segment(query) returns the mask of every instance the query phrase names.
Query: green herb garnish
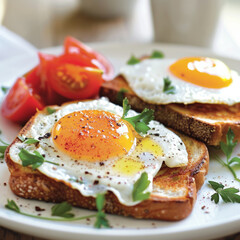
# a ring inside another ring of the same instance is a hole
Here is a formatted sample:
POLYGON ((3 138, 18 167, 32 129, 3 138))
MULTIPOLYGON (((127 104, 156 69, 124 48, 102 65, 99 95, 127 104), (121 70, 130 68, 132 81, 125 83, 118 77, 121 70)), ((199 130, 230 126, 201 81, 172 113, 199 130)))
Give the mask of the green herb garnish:
POLYGON ((236 194, 237 192, 238 194, 239 190, 235 188, 224 188, 224 185, 221 184, 213 181, 209 181, 210 186, 217 192, 212 195, 211 196, 211 200, 213 201, 217 204, 219 202, 219 198, 221 195, 222 200, 227 203, 230 202, 235 203, 240 203, 240 195, 236 194))
POLYGON ((4 94, 6 94, 10 88, 8 87, 2 86, 1 89, 4 94))
POLYGON ((28 144, 34 144, 39 142, 39 140, 32 138, 24 138, 24 137, 19 135, 18 138, 21 142, 28 144))
POLYGON ((122 104, 123 103, 124 95, 124 94, 128 92, 128 90, 124 88, 121 88, 118 92, 116 96, 116 100, 118 104, 122 104))
POLYGON ((46 108, 48 114, 50 115, 51 114, 55 113, 56 111, 57 110, 49 107, 46 108))
POLYGON ((96 228, 101 228, 103 226, 109 228, 110 226, 105 214, 103 211, 103 209, 105 201, 105 195, 103 194, 98 194, 96 200, 96 206, 98 211, 96 215, 96 220, 94 226, 96 228))
POLYGON ((16 203, 12 200, 6 200, 9 202, 5 205, 5 209, 6 208, 13 211, 20 213, 20 209, 16 203))
POLYGON ((40 166, 45 162, 47 162, 55 165, 59 165, 60 164, 49 161, 45 160, 43 156, 37 151, 34 151, 33 154, 24 149, 21 149, 20 153, 18 154, 20 158, 22 161, 22 166, 32 166, 32 169, 36 169, 40 166))
POLYGON ((29 144, 34 144, 39 142, 39 140, 32 138, 27 138, 24 142, 24 143, 29 144))
POLYGON ((147 188, 149 186, 150 182, 148 179, 148 176, 146 172, 143 172, 138 180, 135 182, 132 194, 133 201, 142 201, 148 199, 150 195, 150 192, 143 193, 147 188))
POLYGON ((0 159, 3 159, 5 152, 8 146, 0 146, 0 159))
POLYGON ((68 212, 72 210, 72 206, 68 203, 66 202, 62 202, 62 203, 54 205, 51 209, 52 213, 52 216, 56 216, 66 218, 73 218, 75 214, 68 212))
POLYGON ((130 106, 126 97, 123 101, 123 114, 122 119, 123 119, 129 122, 139 134, 146 134, 147 132, 150 128, 148 125, 151 120, 153 120, 154 116, 154 111, 151 109, 146 109, 146 108, 139 114, 133 117, 129 117, 127 118, 126 116, 131 107, 130 106))
POLYGON ((239 182, 240 182, 240 178, 238 178, 236 173, 233 167, 233 165, 237 165, 240 166, 240 158, 238 157, 233 157, 231 160, 232 153, 234 149, 237 144, 237 141, 233 141, 235 136, 234 133, 230 127, 229 129, 226 136, 226 143, 222 142, 220 142, 220 147, 226 157, 226 162, 225 162, 216 155, 215 158, 224 166, 228 168, 234 177, 235 180, 239 182))
MULTIPOLYGON (((0 159, 3 159, 4 157, 5 152, 7 148, 9 145, 9 144, 4 141, 0 138, 0 142, 4 145, 0 145, 0 159)), ((2 134, 2 132, 0 129, 0 134, 2 134)))
POLYGON ((70 211, 72 210, 72 206, 68 203, 67 202, 63 202, 59 204, 55 204, 51 209, 51 215, 54 216, 59 217, 61 218, 56 218, 46 217, 29 214, 22 212, 17 204, 12 200, 7 200, 7 204, 4 207, 8 209, 16 212, 22 215, 39 219, 54 221, 75 221, 82 220, 90 218, 96 218, 96 221, 94 225, 97 228, 101 228, 102 226, 106 227, 110 227, 107 219, 106 218, 105 214, 102 210, 105 202, 104 194, 98 194, 96 198, 96 204, 98 212, 96 214, 88 215, 89 216, 75 217, 75 215, 71 212, 70 211))
POLYGON ((131 57, 127 62, 128 65, 134 65, 138 63, 140 63, 140 59, 139 59, 132 55, 131 57))
POLYGON ((168 77, 164 77, 166 78, 163 78, 164 84, 163 92, 167 94, 175 94, 176 89, 175 88, 172 84, 170 79, 168 77))
POLYGON ((150 57, 151 59, 160 58, 164 58, 164 56, 163 52, 155 50, 154 50, 151 55, 150 57))

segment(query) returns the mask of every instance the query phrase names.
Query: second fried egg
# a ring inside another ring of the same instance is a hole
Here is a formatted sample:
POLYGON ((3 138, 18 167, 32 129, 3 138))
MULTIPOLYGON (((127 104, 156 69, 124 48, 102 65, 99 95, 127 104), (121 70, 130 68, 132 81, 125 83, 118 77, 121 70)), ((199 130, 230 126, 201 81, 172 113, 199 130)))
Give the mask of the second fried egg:
POLYGON ((147 102, 155 104, 161 104, 178 103, 189 104, 197 102, 199 103, 222 104, 232 105, 240 102, 240 96, 239 92, 240 86, 240 78, 236 71, 231 70, 221 61, 216 59, 201 57, 188 57, 180 59, 146 59, 135 65, 127 65, 121 68, 120 72, 127 81, 134 92, 142 99, 147 102), (170 94, 164 91, 164 78, 168 78, 174 88, 174 93, 170 94))

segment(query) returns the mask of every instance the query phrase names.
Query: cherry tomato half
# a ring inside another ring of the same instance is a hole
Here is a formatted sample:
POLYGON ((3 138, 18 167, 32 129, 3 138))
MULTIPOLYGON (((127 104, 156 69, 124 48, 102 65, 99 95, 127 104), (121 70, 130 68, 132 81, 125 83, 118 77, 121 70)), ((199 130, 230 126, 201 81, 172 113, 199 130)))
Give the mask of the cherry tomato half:
POLYGON ((101 85, 103 81, 102 76, 102 70, 95 68, 83 67, 72 64, 66 63, 56 62, 51 69, 51 73, 49 78, 51 86, 57 93, 67 98, 72 99, 86 99, 94 96, 98 94, 101 85))
POLYGON ((80 66, 98 67, 96 68, 102 69, 104 73, 103 72, 102 78, 105 80, 111 80, 114 74, 113 66, 110 63, 106 58, 99 53, 95 52, 94 50, 75 39, 71 37, 66 37, 64 43, 64 55, 74 57, 72 56, 79 57, 83 62, 83 58, 85 64, 80 66))
POLYGON ((55 62, 58 58, 55 56, 39 52, 38 54, 39 58, 38 73, 39 78, 39 82, 38 86, 35 86, 34 89, 38 89, 39 94, 43 97, 46 104, 47 105, 59 104, 59 105, 67 101, 64 97, 60 95, 56 92, 54 90, 51 86, 50 81, 50 73, 52 66, 53 62, 55 62))
POLYGON ((26 122, 31 116, 35 114, 36 110, 38 109, 40 110, 44 108, 44 105, 39 95, 35 94, 33 90, 29 88, 25 81, 25 77, 22 77, 17 79, 17 80, 6 96, 2 104, 1 110, 3 116, 10 120, 21 123, 26 122))

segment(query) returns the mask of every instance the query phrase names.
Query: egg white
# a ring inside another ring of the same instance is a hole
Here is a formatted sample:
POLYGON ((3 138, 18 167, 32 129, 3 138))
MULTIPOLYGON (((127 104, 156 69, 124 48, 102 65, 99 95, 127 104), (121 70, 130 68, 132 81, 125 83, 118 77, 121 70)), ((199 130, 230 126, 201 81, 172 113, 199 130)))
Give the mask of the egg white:
POLYGON ((161 104, 178 103, 189 104, 197 102, 199 103, 222 104, 232 105, 240 102, 240 96, 239 92, 240 86, 240 78, 236 71, 231 71, 233 81, 229 86, 224 88, 218 89, 214 89, 202 87, 185 81, 174 76, 168 69, 170 65, 174 63, 178 59, 146 59, 137 64, 133 65, 127 65, 122 67, 120 71, 120 75, 121 73, 127 81, 129 85, 136 94, 138 96, 143 100, 150 103, 157 104, 161 104), (163 78, 169 77, 171 83, 176 89, 174 94, 168 94, 163 92, 164 84, 163 78))
MULTIPOLYGON (((114 162, 110 160, 106 160, 103 165, 98 162, 90 162, 75 160, 55 147, 52 137, 46 138, 41 138, 47 133, 51 133, 54 124, 61 118, 69 113, 84 110, 104 110, 121 116, 123 112, 123 108, 110 103, 105 97, 98 100, 72 103, 62 106, 59 110, 49 116, 41 112, 37 115, 31 128, 23 137, 40 139, 39 144, 35 145, 18 142, 12 145, 9 152, 12 160, 19 164, 22 163, 18 155, 21 149, 23 148, 32 153, 36 150, 44 156, 45 160, 59 164, 59 166, 54 165, 45 161, 38 169, 43 174, 58 181, 64 182, 73 188, 79 190, 82 195, 96 197, 97 193, 102 193, 108 191, 112 191, 118 198, 121 203, 125 205, 131 206, 139 203, 133 201, 132 196, 133 185, 139 178, 143 172, 147 172, 148 178, 151 182, 145 192, 152 192, 153 184, 153 179, 159 170, 163 161, 170 167, 185 166, 188 161, 188 155, 185 146, 180 138, 175 134, 156 121, 151 121, 150 125, 151 129, 146 136, 150 137, 163 149, 163 156, 154 156, 148 152, 144 152, 139 155, 140 159, 144 164, 144 169, 133 175, 123 175, 113 170, 113 166, 114 162)), ((131 110, 128 116, 135 116, 137 113, 131 110)))

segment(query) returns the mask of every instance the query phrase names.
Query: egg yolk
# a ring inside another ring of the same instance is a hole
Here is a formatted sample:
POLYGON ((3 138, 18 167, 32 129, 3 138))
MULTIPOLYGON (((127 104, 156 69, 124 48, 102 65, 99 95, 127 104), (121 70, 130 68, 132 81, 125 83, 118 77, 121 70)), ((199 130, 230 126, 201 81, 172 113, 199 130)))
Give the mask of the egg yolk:
POLYGON ((145 168, 144 163, 145 162, 140 160, 142 153, 144 156, 146 152, 147 153, 151 154, 156 158, 163 155, 163 151, 160 145, 152 139, 148 137, 143 138, 141 136, 138 140, 136 147, 132 153, 127 156, 122 157, 124 158, 119 158, 115 163, 113 169, 115 171, 121 174, 128 175, 134 175, 140 171, 144 170, 145 168))
POLYGON ((229 86, 232 82, 231 73, 229 68, 221 61, 216 59, 200 57, 189 57, 187 58, 183 58, 178 60, 169 67, 170 72, 177 77, 183 80, 194 84, 202 87, 211 88, 217 89, 222 88, 229 86))
POLYGON ((74 159, 94 162, 107 160, 111 158, 118 157, 127 154, 133 145, 135 137, 132 131, 132 128, 128 122, 123 120, 118 116, 107 111, 93 110, 83 110, 81 111, 71 113, 61 118, 54 126, 52 133, 53 141, 57 148, 70 156, 74 159))

